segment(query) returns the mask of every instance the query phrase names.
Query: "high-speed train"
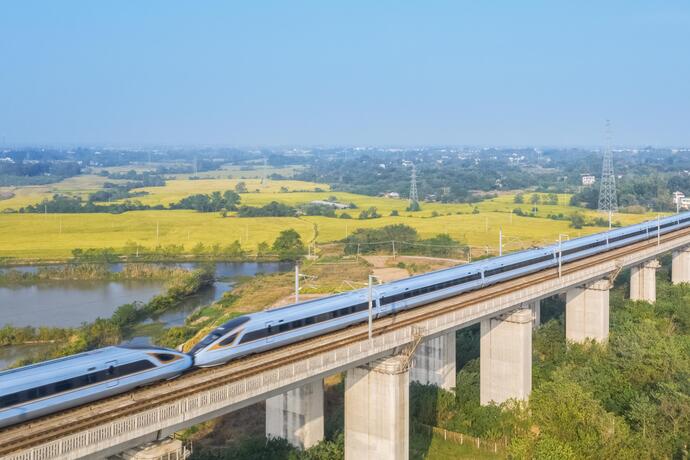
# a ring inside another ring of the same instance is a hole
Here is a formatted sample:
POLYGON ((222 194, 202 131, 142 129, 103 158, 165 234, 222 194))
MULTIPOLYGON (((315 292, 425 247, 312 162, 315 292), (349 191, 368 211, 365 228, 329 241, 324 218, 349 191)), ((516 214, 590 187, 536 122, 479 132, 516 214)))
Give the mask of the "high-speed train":
MULTIPOLYGON (((544 269, 566 263, 638 241, 655 238, 659 235, 690 226, 690 212, 579 238, 542 248, 527 250, 451 268, 428 273, 377 286, 373 294, 372 314, 376 318, 388 315, 479 288, 508 280, 544 269)), ((238 357, 259 352, 367 321, 368 317, 368 289, 360 289, 320 299, 299 303, 276 309, 237 317, 216 328, 190 351, 194 358, 195 365, 202 367, 221 364, 238 357)))
MULTIPOLYGON (((195 366, 204 367, 219 365, 240 357, 271 349, 367 321, 369 296, 366 288, 292 305, 281 308, 236 317, 216 328, 186 354, 164 348, 123 346, 109 347, 7 371, 0 372, 0 427, 5 426, 109 396, 160 380, 170 379, 195 366)), ((690 212, 571 240, 547 247, 527 250, 451 268, 428 273, 377 286, 373 293, 372 315, 378 318, 548 268, 639 241, 656 238, 660 235, 690 226, 690 212)))
POLYGON ((112 346, 0 372, 0 427, 10 425, 127 391, 146 384, 175 377, 192 366, 192 356, 169 349, 153 347, 112 346))

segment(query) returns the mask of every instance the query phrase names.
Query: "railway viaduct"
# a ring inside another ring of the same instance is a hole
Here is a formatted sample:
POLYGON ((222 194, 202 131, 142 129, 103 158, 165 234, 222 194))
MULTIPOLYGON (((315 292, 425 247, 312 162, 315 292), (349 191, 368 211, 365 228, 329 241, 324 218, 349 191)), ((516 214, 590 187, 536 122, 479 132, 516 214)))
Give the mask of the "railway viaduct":
POLYGON ((404 459, 408 458, 409 382, 415 380, 449 389, 455 386, 455 331, 480 322, 480 396, 482 404, 529 397, 531 389, 532 329, 539 324, 539 300, 559 294, 566 298, 566 339, 572 342, 607 341, 609 326, 609 292, 613 279, 624 267, 631 270, 630 299, 654 302, 656 298, 655 274, 660 254, 672 252, 672 282, 690 282, 690 229, 682 229, 651 240, 633 244, 550 269, 477 290, 374 321, 373 338, 369 340, 366 325, 357 326, 212 368, 197 370, 179 378, 0 431, 0 459, 29 460, 101 458, 142 443, 163 438, 179 430, 266 399, 266 435, 286 438, 293 444, 307 448, 323 438, 323 378, 331 374, 345 372, 345 451, 347 460, 382 459, 404 459))

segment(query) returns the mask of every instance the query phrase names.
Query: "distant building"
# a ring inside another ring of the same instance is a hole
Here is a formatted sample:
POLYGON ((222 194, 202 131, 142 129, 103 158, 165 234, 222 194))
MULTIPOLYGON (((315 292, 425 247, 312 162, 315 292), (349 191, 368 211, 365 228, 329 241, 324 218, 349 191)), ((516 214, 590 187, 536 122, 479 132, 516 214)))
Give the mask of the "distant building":
POLYGON ((384 197, 389 198, 395 199, 399 199, 400 198, 400 194, 397 192, 388 192, 384 194, 384 197))
POLYGON ((590 174, 581 174, 581 182, 583 186, 589 186, 593 185, 596 181, 596 177, 594 175, 590 174))
POLYGON ((681 209, 690 209, 690 198, 686 198, 684 193, 679 191, 677 191, 673 193, 673 201, 676 206, 681 209))
POLYGON ((310 202, 310 204, 315 205, 327 206, 332 207, 336 209, 347 209, 349 206, 345 204, 341 203, 322 200, 315 200, 310 202))

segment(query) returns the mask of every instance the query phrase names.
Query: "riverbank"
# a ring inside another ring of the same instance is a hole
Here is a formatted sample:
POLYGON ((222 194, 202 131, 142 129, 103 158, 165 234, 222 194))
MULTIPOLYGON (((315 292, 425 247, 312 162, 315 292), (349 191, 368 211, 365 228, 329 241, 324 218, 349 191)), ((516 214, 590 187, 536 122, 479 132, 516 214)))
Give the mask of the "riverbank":
POLYGON ((168 282, 166 292, 156 296, 147 303, 131 303, 120 306, 110 318, 106 319, 98 318, 94 321, 73 329, 55 328, 34 328, 30 327, 20 328, 7 326, 0 330, 3 334, 3 340, 6 345, 23 345, 29 342, 47 339, 54 340, 57 346, 43 353, 38 354, 28 359, 17 361, 14 365, 25 365, 30 363, 69 355, 92 349, 121 343, 127 329, 132 327, 148 318, 154 317, 174 307, 181 301, 193 295, 203 288, 212 284, 214 279, 213 272, 208 266, 190 272, 178 273, 168 282))
POLYGON ((146 263, 136 263, 124 264, 120 270, 114 272, 107 264, 89 263, 73 263, 53 266, 36 266, 36 270, 21 270, 9 268, 0 271, 0 286, 34 283, 44 281, 109 280, 113 281, 126 280, 168 280, 182 275, 187 271, 180 267, 146 263))
MULTIPOLYGON (((258 275, 292 270, 293 264, 278 262, 259 263, 255 262, 203 264, 205 269, 212 275, 212 282, 191 290, 187 289, 172 302, 146 315, 141 315, 141 310, 151 309, 157 298, 174 293, 169 282, 166 286, 159 280, 109 281, 90 280, 84 281, 42 281, 9 287, 0 287, 0 317, 14 327, 0 327, 0 370, 21 358, 28 358, 26 362, 39 360, 52 355, 48 352, 63 345, 78 336, 81 323, 95 324, 98 317, 111 321, 118 318, 130 318, 125 327, 118 327, 120 340, 142 343, 156 343, 159 337, 167 334, 168 329, 183 326, 189 315, 217 302, 224 294, 243 281, 249 280, 258 275), (132 283, 135 290, 126 293, 133 301, 112 304, 116 300, 123 297, 122 288, 132 283), (53 345, 18 345, 45 340, 55 341, 53 345)), ((185 262, 166 267, 169 273, 175 273, 184 279, 203 265, 185 262)), ((127 272, 126 264, 108 264, 102 266, 114 273, 127 272)), ((16 268, 22 271, 37 271, 40 267, 25 266, 16 268)), ((185 340, 179 340, 173 347, 185 340)))

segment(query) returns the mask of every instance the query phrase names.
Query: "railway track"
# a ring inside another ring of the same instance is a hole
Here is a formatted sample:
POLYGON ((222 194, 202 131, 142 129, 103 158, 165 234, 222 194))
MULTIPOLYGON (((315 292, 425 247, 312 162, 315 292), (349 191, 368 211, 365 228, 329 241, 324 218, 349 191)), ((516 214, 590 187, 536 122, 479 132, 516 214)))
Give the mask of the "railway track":
MULTIPOLYGON (((359 341, 367 339, 368 332, 366 323, 269 351, 236 360, 218 367, 193 370, 171 381, 158 383, 99 401, 44 417, 19 425, 0 430, 0 456, 41 444, 169 402, 232 382, 236 380, 292 362, 307 359, 315 355, 359 341)), ((373 331, 375 335, 410 326, 435 316, 441 311, 446 312, 467 307, 522 288, 526 284, 537 283, 558 278, 558 268, 546 270, 462 294, 454 298, 452 306, 447 305, 450 299, 443 300, 374 321, 373 331)), ((574 273, 584 267, 615 260, 619 258, 657 245, 657 239, 652 239, 562 265, 562 274, 574 273)), ((660 243, 690 236, 690 229, 684 229, 661 236, 660 243)))

